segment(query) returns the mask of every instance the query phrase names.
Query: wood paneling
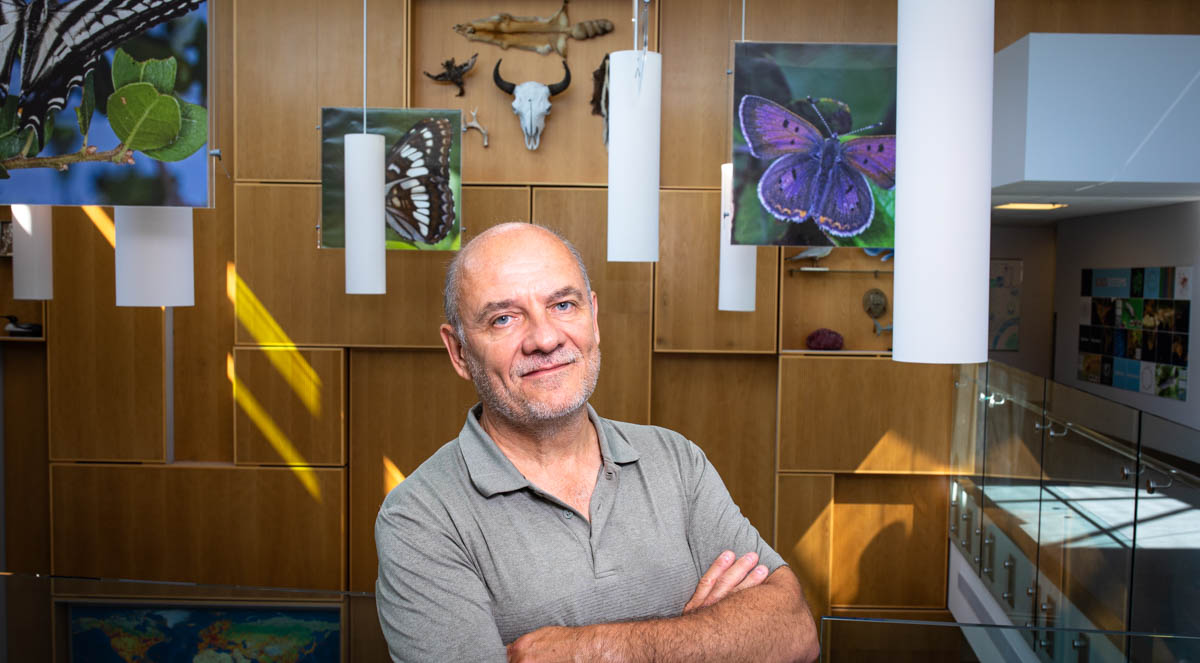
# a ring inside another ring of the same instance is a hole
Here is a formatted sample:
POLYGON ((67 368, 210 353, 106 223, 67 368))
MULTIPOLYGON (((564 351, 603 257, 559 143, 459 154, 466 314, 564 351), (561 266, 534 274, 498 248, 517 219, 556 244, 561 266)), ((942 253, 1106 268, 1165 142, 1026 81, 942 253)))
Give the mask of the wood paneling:
POLYGON ((831 600, 834 606, 867 607, 946 608, 948 500, 948 478, 935 476, 867 476, 839 475, 835 478, 832 551, 831 600))
POLYGON ((671 119, 661 125, 661 185, 665 187, 720 187, 719 164, 730 161, 732 75, 725 73, 733 68, 730 42, 740 38, 741 5, 733 0, 695 0, 688 2, 662 3, 660 36, 663 59, 662 86, 662 116, 671 119))
POLYGON ((343 589, 345 573, 345 470, 309 469, 304 477, 290 469, 171 465, 163 467, 53 464, 51 468, 54 574, 316 589, 343 589), (307 491, 303 480, 312 480, 316 495, 307 491))
POLYGON ((374 521, 387 491, 399 479, 388 468, 388 462, 405 478, 442 445, 456 437, 464 424, 468 408, 478 400, 473 384, 460 378, 453 370, 449 358, 444 350, 350 350, 350 587, 352 591, 373 591, 377 573, 377 558, 374 540, 374 521))
POLYGON ((253 399, 276 425, 285 442, 291 446, 291 451, 303 461, 293 462, 282 456, 266 433, 240 402, 235 417, 235 459, 238 464, 260 464, 341 465, 345 464, 344 421, 345 387, 344 373, 345 355, 342 349, 236 348, 233 353, 236 374, 248 397, 253 399))
POLYGON ((830 255, 815 262, 809 259, 791 261, 786 259, 798 254, 801 249, 783 249, 780 304, 780 348, 786 350, 807 350, 806 338, 816 329, 829 328, 841 334, 844 340, 844 350, 889 351, 892 346, 892 335, 889 330, 876 335, 874 320, 863 310, 862 296, 873 287, 883 291, 888 300, 887 311, 877 320, 882 327, 892 325, 893 283, 892 273, 893 263, 868 256, 858 248, 835 248, 830 255), (812 272, 798 271, 803 267, 829 268, 828 272, 812 272))
MULTIPOLYGON (((851 663, 866 662, 891 663, 961 663, 970 647, 963 637, 961 629, 951 623, 944 626, 837 621, 826 623, 822 640, 826 661, 851 663)), ((833 611, 835 617, 858 619, 877 619, 940 622, 954 622, 953 616, 946 610, 869 610, 840 608, 833 611)))
POLYGON ((1130 2, 1124 0, 995 0, 995 46, 998 51, 1031 32, 1125 33, 1132 34, 1195 34, 1200 32, 1200 5, 1192 0, 1156 0, 1152 2, 1130 2))
POLYGON ((734 312, 718 311, 718 270, 720 245, 720 194, 716 192, 682 191, 663 191, 660 196, 660 258, 655 271, 655 350, 766 352, 773 353, 776 349, 776 333, 779 248, 771 247, 757 248, 756 308, 754 312, 734 312))
POLYGON ((780 405, 779 469, 834 472, 949 472, 953 389, 952 368, 947 365, 905 364, 887 359, 809 356, 780 358, 780 405))
POLYGON ((533 220, 562 234, 576 246, 588 267, 592 288, 597 293, 601 346, 605 353, 598 387, 590 401, 600 414, 608 418, 646 424, 650 418, 651 322, 653 267, 648 263, 612 263, 607 261, 607 192, 603 189, 551 189, 535 188, 533 194, 533 220))
POLYGON ((349 658, 345 660, 368 663, 387 663, 391 661, 386 643, 380 625, 374 598, 353 596, 348 598, 349 616, 349 658))
MULTIPOLYGON (((473 132, 464 137, 462 155, 463 181, 471 183, 572 184, 606 184, 608 163, 603 137, 603 119, 591 114, 592 75, 606 53, 632 47, 631 4, 623 0, 597 0, 567 6, 570 23, 602 18, 610 19, 616 28, 612 33, 587 40, 568 39, 566 62, 573 78, 567 90, 550 100, 552 105, 537 151, 526 150, 519 123, 512 109, 512 97, 501 92, 492 81, 493 67, 502 58, 501 75, 510 82, 538 81, 548 84, 563 79, 563 58, 469 41, 451 31, 453 25, 491 16, 502 10, 517 16, 549 16, 560 4, 529 0, 512 0, 501 7, 487 0, 438 1, 412 0, 411 63, 412 107, 461 108, 469 120, 469 111, 478 108, 478 121, 490 131, 489 148, 482 148, 480 136, 473 132), (454 56, 461 63, 475 53, 480 54, 475 67, 465 78, 465 96, 456 98, 457 87, 429 80, 422 72, 439 73, 442 61, 454 56)), ((656 2, 650 12, 650 49, 656 49, 656 2)))
POLYGON ((776 515, 776 549, 784 558, 801 581, 811 612, 816 620, 830 613, 830 581, 832 570, 831 550, 834 486, 834 476, 827 475, 779 475, 777 481, 778 505, 776 515))
POLYGON ((33 573, 46 573, 50 567, 50 530, 45 345, 7 343, 0 346, 3 355, 4 459, 4 532, 6 571, 33 573))
MULTIPOLYGON (((163 314, 159 308, 115 307, 114 250, 79 207, 58 207, 54 211, 55 234, 63 240, 54 242, 55 297, 48 305, 48 317, 54 327, 47 332, 51 460, 129 460, 160 461, 165 460, 163 314)), ((111 219, 112 208, 103 208, 111 219)))
MULTIPOLYGON (((22 322, 44 323, 45 317, 45 302, 33 300, 18 300, 13 298, 13 262, 10 258, 0 260, 0 313, 15 316, 22 322)), ((7 338, 11 335, 2 329, 0 324, 0 337, 7 338)), ((2 208, 7 211, 7 207, 2 208)))
MULTIPOLYGON (((193 236, 195 306, 173 308, 174 361, 174 447, 176 460, 228 462, 233 460, 233 415, 230 385, 227 378, 226 357, 234 344, 234 308, 227 289, 227 265, 234 261, 234 217, 232 172, 236 158, 234 143, 234 118, 232 112, 219 112, 214 115, 217 126, 209 147, 222 150, 221 162, 212 164, 213 208, 194 211, 193 236)), ((219 29, 213 31, 215 67, 214 94, 218 108, 233 109, 233 30, 219 29)), ((230 0, 214 4, 216 27, 231 25, 234 3, 230 0)))
MULTIPOLYGON (((356 0, 257 0, 236 3, 235 31, 236 145, 240 157, 234 172, 238 180, 279 181, 319 181, 321 107, 362 107, 362 4, 356 0)), ((369 31, 367 61, 369 79, 367 104, 372 107, 402 107, 406 105, 404 76, 406 3, 373 3, 368 6, 369 31)))
POLYGON ((5 620, 5 639, 6 651, 0 648, 0 655, 7 661, 46 661, 57 660, 52 657, 53 622, 52 617, 51 581, 44 575, 37 577, 22 574, 0 577, 0 595, 6 603, 5 620))
MULTIPOLYGON (((305 346, 409 346, 442 347, 438 332, 442 316, 442 290, 445 266, 453 258, 454 252, 388 251, 386 296, 345 295, 344 288, 344 251, 316 248, 320 190, 316 185, 236 185, 237 271, 255 297, 295 344, 305 346)), ((463 187, 464 243, 476 234, 499 222, 529 219, 529 190, 521 187, 463 187)), ((238 325, 237 342, 251 344, 256 341, 245 325, 238 325)), ((238 307, 250 307, 238 314, 252 314, 253 304, 239 296, 238 307)))
POLYGON ((654 358, 651 423, 682 433, 699 446, 719 473, 735 502, 768 543, 774 539, 774 487, 769 478, 774 470, 776 362, 773 356, 691 355, 656 354, 654 358))
MULTIPOLYGON (((792 2, 785 0, 747 0, 745 16, 745 39, 752 41, 814 42, 894 43, 896 39, 896 25, 897 9, 895 0, 850 0, 834 3, 792 2)), ((733 18, 740 23, 740 15, 733 18)))

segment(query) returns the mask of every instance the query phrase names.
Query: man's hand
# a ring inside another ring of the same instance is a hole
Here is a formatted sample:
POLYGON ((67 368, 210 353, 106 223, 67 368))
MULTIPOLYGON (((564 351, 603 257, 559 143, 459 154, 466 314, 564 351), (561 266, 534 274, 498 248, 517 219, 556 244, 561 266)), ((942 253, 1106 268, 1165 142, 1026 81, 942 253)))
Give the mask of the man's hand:
POLYGON ((700 608, 714 604, 730 594, 761 584, 768 577, 768 568, 764 565, 756 565, 759 556, 754 552, 747 553, 735 561, 734 552, 726 550, 718 557, 700 579, 693 595, 683 609, 684 615, 700 608))
POLYGON ((557 626, 546 626, 526 634, 507 646, 507 663, 542 663, 565 662, 580 660, 589 660, 592 653, 586 641, 588 632, 585 628, 572 628, 557 626), (584 652, 589 652, 586 659, 584 652))

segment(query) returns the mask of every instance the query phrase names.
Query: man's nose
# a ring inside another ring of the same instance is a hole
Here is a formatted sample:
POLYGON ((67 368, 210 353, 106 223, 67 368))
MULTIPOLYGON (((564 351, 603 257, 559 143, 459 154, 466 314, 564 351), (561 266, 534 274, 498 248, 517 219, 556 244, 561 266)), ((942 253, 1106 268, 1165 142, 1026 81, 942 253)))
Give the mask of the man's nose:
POLYGON ((523 344, 523 351, 527 354, 532 354, 538 352, 549 354, 562 345, 563 341, 563 332, 547 312, 540 311, 530 315, 528 319, 529 322, 523 344))

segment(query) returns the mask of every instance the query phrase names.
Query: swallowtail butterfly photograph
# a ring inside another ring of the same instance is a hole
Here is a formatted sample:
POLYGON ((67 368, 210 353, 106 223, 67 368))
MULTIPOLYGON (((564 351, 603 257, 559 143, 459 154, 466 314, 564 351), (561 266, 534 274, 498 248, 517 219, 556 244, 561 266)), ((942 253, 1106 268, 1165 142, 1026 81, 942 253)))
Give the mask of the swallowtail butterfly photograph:
POLYGON ((210 164, 207 148, 209 129, 209 3, 199 0, 0 0, 0 204, 210 206, 210 164))
POLYGON ((734 51, 733 173, 734 214, 731 239, 733 244, 892 248, 894 243, 896 47, 892 45, 818 44, 737 42, 734 51))
MULTIPOLYGON (((367 133, 383 135, 385 140, 385 235, 387 249, 410 250, 458 250, 461 244, 461 110, 367 108, 366 113, 367 133)), ((363 112, 361 108, 322 108, 321 195, 320 246, 324 248, 344 248, 344 135, 363 132, 363 112)))

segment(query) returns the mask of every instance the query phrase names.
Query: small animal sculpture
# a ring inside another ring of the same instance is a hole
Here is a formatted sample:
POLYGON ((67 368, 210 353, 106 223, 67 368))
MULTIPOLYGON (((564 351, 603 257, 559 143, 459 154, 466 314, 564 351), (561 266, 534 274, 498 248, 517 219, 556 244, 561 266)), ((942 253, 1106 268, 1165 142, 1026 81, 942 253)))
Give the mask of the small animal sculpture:
POLYGON ((894 248, 862 248, 863 252, 868 256, 873 257, 879 257, 882 262, 885 262, 894 257, 894 248))
POLYGON ((4 329, 10 336, 19 337, 37 337, 42 335, 42 325, 38 323, 24 323, 20 322, 17 316, 9 315, 2 315, 1 317, 8 321, 4 329))
POLYGON ((893 331, 893 325, 882 326, 877 320, 873 320, 875 331, 875 335, 878 336, 882 335, 885 331, 889 333, 893 331))
POLYGON ((614 28, 612 22, 606 19, 593 19, 570 25, 566 12, 568 2, 564 2, 559 10, 549 17, 526 17, 503 13, 486 18, 454 25, 452 30, 470 40, 494 44, 504 49, 513 48, 528 50, 544 55, 554 51, 565 58, 568 37, 581 40, 599 36, 612 32, 614 28))
POLYGON ((478 54, 477 52, 467 61, 461 64, 456 64, 454 57, 442 62, 443 72, 435 75, 427 72, 422 72, 428 77, 435 81, 452 83, 458 87, 458 92, 456 96, 464 96, 464 83, 463 78, 474 67, 478 54))
POLYGON ((814 264, 819 260, 830 255, 834 247, 830 246, 820 246, 818 247, 809 247, 797 254, 788 258, 787 260, 798 262, 807 259, 811 259, 814 264))
POLYGON ((544 129, 546 116, 550 111, 551 106, 550 97, 555 96, 566 90, 570 83, 571 77, 569 67, 564 59, 563 64, 565 72, 564 78, 559 82, 548 86, 538 82, 532 81, 516 84, 506 81, 500 74, 501 59, 497 61, 494 70, 494 82, 502 91, 513 96, 513 112, 518 116, 525 141, 526 149, 536 150, 540 143, 540 137, 544 129))

